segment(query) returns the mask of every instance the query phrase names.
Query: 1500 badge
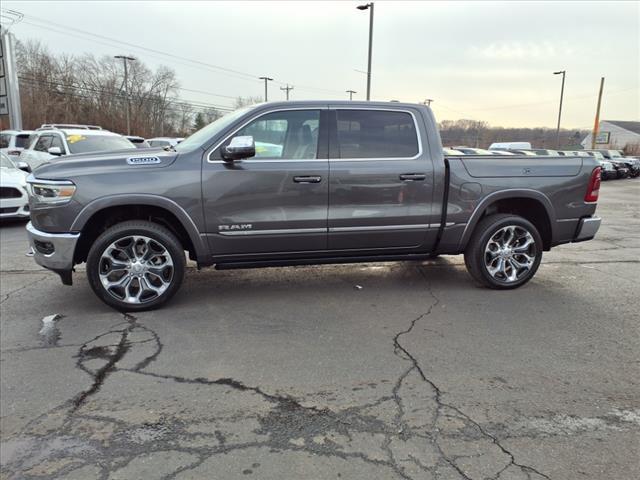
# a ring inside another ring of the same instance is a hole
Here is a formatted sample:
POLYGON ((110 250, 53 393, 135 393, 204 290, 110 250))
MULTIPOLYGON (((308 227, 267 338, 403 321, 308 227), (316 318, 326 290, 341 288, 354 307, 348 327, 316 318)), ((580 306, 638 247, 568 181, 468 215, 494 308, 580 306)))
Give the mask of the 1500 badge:
POLYGON ((143 156, 139 157, 131 157, 127 158, 127 163, 131 165, 138 165, 157 164, 161 163, 160 158, 153 156, 143 156))

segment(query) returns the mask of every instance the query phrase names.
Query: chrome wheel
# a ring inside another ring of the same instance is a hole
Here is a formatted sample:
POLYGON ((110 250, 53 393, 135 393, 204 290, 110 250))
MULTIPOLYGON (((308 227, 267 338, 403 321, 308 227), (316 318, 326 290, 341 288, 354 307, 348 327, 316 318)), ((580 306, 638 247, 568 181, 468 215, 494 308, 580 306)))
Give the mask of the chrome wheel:
POLYGON ((173 260, 168 250, 159 242, 147 236, 130 235, 119 239, 110 244, 101 255, 99 263, 99 278, 104 289, 113 297, 123 302, 131 304, 141 304, 149 302, 161 296, 170 286, 174 275, 174 267, 173 260))
POLYGON ((536 259, 537 252, 535 240, 530 232, 521 226, 515 225, 510 225, 501 228, 492 235, 485 247, 484 256, 485 266, 488 272, 494 279, 504 283, 511 283, 519 280, 530 272, 536 259))

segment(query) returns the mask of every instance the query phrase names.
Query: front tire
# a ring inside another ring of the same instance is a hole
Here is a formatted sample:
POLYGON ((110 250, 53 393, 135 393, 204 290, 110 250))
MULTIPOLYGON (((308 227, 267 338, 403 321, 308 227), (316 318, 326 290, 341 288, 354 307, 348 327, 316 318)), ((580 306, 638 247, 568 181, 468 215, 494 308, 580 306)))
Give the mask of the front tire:
POLYGON ((90 286, 99 298, 108 305, 120 311, 140 311, 158 308, 172 297, 181 285, 185 270, 185 257, 182 245, 172 232, 160 225, 149 221, 135 220, 116 224, 101 234, 92 245, 87 258, 87 275, 90 286))
POLYGON ((494 289, 511 289, 519 287, 528 282, 535 274, 541 262, 543 247, 542 238, 534 225, 523 217, 509 214, 495 214, 481 220, 476 227, 467 247, 464 255, 466 267, 473 278, 482 285, 494 289))

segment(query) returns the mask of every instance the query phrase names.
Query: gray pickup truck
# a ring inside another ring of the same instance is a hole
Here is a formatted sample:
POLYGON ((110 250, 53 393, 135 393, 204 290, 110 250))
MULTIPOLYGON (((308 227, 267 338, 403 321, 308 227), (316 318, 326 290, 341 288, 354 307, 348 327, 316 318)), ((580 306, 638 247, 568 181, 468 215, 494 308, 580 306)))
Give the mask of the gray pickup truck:
POLYGON ((600 177, 600 165, 591 157, 444 156, 435 118, 427 106, 400 103, 303 101, 262 104, 236 111, 215 121, 174 147, 66 156, 39 167, 29 178, 31 221, 26 227, 36 263, 57 272, 65 285, 71 284, 73 266, 86 261, 88 282, 100 299, 119 310, 132 311, 156 308, 177 293, 185 272, 186 252, 199 267, 213 265, 218 269, 334 263, 413 260, 425 259, 441 254, 463 254, 471 276, 485 286, 498 289, 516 288, 529 281, 538 269, 543 251, 564 243, 588 240, 595 236, 601 222, 595 215, 600 177))

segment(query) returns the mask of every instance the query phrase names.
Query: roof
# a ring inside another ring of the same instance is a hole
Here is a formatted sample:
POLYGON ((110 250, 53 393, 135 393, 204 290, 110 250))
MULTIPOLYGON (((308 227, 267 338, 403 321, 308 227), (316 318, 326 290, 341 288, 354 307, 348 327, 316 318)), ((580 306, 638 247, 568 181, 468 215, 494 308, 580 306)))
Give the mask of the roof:
POLYGON ((106 130, 90 130, 84 129, 62 128, 54 128, 50 129, 46 129, 38 130, 38 134, 46 133, 61 132, 67 135, 97 136, 121 136, 113 132, 106 130))
POLYGON ((634 133, 640 134, 640 121, 624 121, 606 120, 602 121, 616 126, 634 133))
POLYGON ((354 107, 397 108, 418 107, 424 107, 423 104, 383 101, 327 100, 303 100, 297 101, 294 100, 290 101, 282 101, 262 103, 252 105, 252 107, 266 106, 273 107, 292 107, 325 106, 329 105, 334 106, 345 107, 349 106, 354 107))
POLYGON ((0 133, 5 134, 26 134, 28 135, 34 133, 32 130, 2 130, 0 133))

